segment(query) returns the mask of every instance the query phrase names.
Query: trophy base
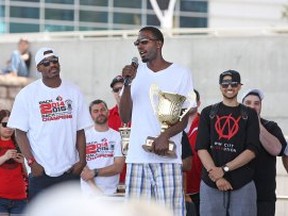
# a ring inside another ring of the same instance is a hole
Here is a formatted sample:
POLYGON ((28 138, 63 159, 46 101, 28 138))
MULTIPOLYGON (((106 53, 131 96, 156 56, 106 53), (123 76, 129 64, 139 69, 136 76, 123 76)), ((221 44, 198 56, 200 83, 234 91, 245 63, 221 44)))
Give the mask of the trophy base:
MULTIPOLYGON (((155 137, 148 136, 146 140, 144 145, 142 145, 142 148, 147 152, 154 153, 153 150, 153 143, 155 139, 155 137)), ((176 146, 174 142, 169 140, 169 143, 168 150, 165 156, 176 158, 177 156, 175 150, 176 152, 176 146)))

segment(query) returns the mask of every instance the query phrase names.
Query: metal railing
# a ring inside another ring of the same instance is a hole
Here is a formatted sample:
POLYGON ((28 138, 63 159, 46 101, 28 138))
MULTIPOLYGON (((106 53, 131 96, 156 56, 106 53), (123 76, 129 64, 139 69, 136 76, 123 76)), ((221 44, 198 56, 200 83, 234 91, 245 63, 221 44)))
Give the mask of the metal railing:
MULTIPOLYGON (((7 42, 16 42, 23 37, 27 37, 31 41, 40 41, 67 40, 84 40, 104 38, 135 38, 138 33, 138 30, 100 30, 98 31, 84 31, 62 32, 50 32, 28 33, 22 33, 4 34, 0 35, 0 43, 7 42)), ((288 35, 288 26, 284 26, 280 27, 270 27, 230 28, 185 28, 165 29, 161 29, 166 37, 173 37, 200 36, 226 37, 233 36, 249 36, 274 35, 288 35)))

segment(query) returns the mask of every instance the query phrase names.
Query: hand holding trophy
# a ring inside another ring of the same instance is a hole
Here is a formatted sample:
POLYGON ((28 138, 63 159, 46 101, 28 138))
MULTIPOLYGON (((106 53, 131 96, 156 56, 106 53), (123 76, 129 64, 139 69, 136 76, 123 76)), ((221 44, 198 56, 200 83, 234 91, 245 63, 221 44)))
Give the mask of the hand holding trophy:
MULTIPOLYGON (((167 92, 163 92, 159 90, 159 88, 156 84, 152 84, 150 88, 150 100, 153 110, 157 117, 161 125, 161 133, 163 132, 168 128, 172 126, 182 119, 195 104, 195 95, 192 91, 187 97, 177 94, 167 92), (189 103, 189 107, 181 114, 183 104, 187 100, 189 103)), ((155 137, 148 136, 144 145, 142 145, 143 149, 148 152, 153 152, 154 147, 153 146, 154 141, 155 137)), ((166 156, 172 157, 176 157, 176 147, 173 141, 169 140, 169 144, 168 149, 166 156)))

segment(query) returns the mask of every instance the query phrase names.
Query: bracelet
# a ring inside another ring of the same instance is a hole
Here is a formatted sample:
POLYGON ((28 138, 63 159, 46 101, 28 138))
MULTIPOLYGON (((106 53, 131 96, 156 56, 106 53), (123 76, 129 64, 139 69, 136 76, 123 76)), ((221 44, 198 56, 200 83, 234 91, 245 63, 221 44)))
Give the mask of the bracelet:
POLYGON ((36 162, 35 158, 33 156, 31 159, 30 157, 27 161, 29 167, 30 166, 31 167, 34 162, 36 162))
POLYGON ((94 169, 94 177, 97 177, 99 173, 99 169, 94 169))

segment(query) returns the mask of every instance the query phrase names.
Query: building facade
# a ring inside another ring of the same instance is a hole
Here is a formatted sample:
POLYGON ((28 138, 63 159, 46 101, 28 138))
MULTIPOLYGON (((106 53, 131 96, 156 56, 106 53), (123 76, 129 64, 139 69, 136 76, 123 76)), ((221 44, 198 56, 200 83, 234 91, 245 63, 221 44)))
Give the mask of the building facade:
MULTIPOLYGON (((7 33, 38 32, 74 31, 108 30, 137 29, 141 26, 149 25, 160 26, 160 22, 155 13, 149 0, 133 0, 129 1, 125 0, 0 0, 0 34, 7 33)), ((173 21, 173 27, 177 28, 208 27, 208 0, 177 0, 175 6, 173 21)), ((168 8, 169 0, 156 0, 163 13, 168 8)))

